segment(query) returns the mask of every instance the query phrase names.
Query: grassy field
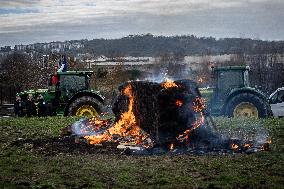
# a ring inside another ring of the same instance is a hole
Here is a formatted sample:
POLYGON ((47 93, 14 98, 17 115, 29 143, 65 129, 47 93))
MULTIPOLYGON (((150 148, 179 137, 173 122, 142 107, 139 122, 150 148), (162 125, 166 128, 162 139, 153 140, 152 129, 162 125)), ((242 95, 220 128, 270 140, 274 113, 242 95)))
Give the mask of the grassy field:
POLYGON ((220 118, 215 118, 219 132, 234 137, 238 136, 247 137, 254 134, 258 129, 258 127, 267 129, 272 140, 271 151, 248 154, 197 155, 187 154, 179 155, 167 154, 156 156, 132 156, 115 153, 108 153, 106 148, 96 152, 89 146, 84 150, 77 144, 65 145, 60 143, 60 129, 73 122, 79 118, 52 117, 50 118, 0 118, 0 188, 7 188, 284 188, 283 168, 284 130, 284 119, 270 119, 257 121, 220 118), (56 149, 50 145, 50 140, 56 140, 60 148, 56 149))

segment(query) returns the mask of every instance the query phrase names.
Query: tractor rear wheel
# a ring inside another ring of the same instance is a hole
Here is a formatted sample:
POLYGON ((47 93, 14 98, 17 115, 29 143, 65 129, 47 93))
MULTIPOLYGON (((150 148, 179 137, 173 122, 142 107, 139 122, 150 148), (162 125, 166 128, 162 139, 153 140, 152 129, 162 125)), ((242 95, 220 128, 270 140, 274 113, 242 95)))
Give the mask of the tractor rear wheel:
POLYGON ((73 101, 69 107, 68 115, 71 116, 82 116, 89 117, 98 116, 101 112, 102 114, 102 105, 98 100, 93 97, 87 96, 83 96, 79 98, 78 98, 74 101, 73 101))
POLYGON ((225 111, 225 114, 229 117, 236 117, 255 118, 264 118, 268 116, 269 114, 269 110, 267 105, 265 101, 256 95, 255 95, 251 93, 245 93, 247 92, 238 94, 231 98, 231 100, 227 103, 225 111))

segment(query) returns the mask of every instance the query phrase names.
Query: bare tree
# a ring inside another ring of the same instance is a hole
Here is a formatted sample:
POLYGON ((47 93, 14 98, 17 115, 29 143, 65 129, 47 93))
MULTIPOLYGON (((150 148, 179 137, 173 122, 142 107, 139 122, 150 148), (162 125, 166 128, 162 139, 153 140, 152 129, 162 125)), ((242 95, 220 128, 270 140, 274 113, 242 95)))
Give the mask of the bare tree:
POLYGON ((19 86, 23 89, 26 89, 42 87, 46 84, 46 69, 40 66, 38 62, 32 60, 30 56, 26 54, 21 54, 15 53, 7 56, 7 58, 3 60, 0 64, 1 64, 0 79, 2 84, 13 86, 19 86))

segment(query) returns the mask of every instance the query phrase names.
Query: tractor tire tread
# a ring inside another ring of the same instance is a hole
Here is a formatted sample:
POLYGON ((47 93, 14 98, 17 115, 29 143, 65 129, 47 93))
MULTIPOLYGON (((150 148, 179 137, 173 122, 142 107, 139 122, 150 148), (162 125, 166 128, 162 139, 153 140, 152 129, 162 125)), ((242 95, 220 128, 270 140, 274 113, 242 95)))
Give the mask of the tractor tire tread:
POLYGON ((68 114, 69 116, 73 116, 76 115, 76 111, 77 111, 79 107, 85 104, 88 104, 94 107, 98 114, 102 113, 103 111, 103 107, 101 103, 102 102, 99 102, 96 98, 89 96, 84 96, 80 97, 74 100, 70 105, 68 109, 68 114))
POLYGON ((245 93, 240 93, 231 98, 227 104, 226 105, 225 111, 225 115, 229 117, 233 117, 233 113, 236 106, 241 103, 244 102, 252 103, 257 109, 258 111, 258 117, 261 118, 265 118, 269 116, 269 107, 266 102, 266 101, 256 95, 252 93, 244 92, 245 93))

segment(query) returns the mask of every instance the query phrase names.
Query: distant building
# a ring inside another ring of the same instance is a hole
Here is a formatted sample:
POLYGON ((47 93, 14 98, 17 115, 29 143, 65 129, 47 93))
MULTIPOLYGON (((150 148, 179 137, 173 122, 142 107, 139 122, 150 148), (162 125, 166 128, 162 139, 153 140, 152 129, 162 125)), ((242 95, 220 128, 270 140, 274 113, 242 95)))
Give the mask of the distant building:
POLYGON ((21 45, 23 44, 19 45, 15 45, 14 50, 17 51, 26 51, 26 49, 27 45, 21 45))
POLYGON ((3 52, 10 52, 12 50, 11 47, 12 46, 3 46, 5 47, 1 47, 0 51, 3 52))

